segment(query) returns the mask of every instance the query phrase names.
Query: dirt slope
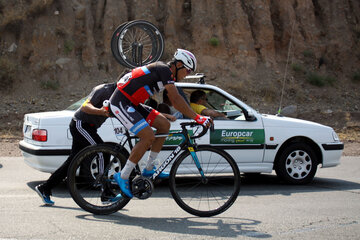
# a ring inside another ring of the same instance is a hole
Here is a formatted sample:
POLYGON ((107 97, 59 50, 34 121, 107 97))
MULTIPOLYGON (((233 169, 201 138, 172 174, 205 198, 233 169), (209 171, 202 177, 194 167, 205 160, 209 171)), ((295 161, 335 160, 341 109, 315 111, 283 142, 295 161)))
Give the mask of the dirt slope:
POLYGON ((359 0, 256 0, 252 1, 238 0, 151 0, 147 1, 133 0, 100 0, 96 1, 74 0, 18 0, 10 1, 0 0, 0 100, 3 104, 0 110, 1 131, 6 133, 20 130, 24 113, 62 109, 85 95, 98 83, 115 81, 116 76, 124 69, 112 57, 109 45, 112 34, 118 25, 126 21, 136 19, 145 19, 158 26, 165 39, 166 46, 163 61, 169 60, 176 48, 185 48, 195 52, 199 62, 199 71, 206 74, 209 83, 220 86, 262 112, 269 113, 276 113, 280 107, 290 106, 292 116, 317 121, 334 127, 345 134, 350 131, 353 137, 359 132, 360 76, 360 4, 359 0))

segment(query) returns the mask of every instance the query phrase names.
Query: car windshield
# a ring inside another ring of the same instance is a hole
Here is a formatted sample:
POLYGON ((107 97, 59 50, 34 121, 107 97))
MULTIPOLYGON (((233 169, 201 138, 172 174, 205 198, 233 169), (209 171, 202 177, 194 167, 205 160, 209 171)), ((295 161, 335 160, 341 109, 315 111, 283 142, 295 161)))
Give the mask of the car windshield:
POLYGON ((81 99, 74 103, 68 107, 67 106, 66 110, 70 110, 74 111, 78 109, 83 104, 87 98, 88 97, 85 97, 81 99))

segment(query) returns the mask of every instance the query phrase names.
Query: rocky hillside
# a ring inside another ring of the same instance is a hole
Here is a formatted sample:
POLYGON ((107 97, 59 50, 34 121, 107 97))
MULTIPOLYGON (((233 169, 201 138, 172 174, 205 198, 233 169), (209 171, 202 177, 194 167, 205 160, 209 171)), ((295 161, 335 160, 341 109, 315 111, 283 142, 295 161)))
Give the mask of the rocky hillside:
POLYGON ((1 128, 19 129, 24 113, 62 109, 86 94, 98 83, 113 81, 123 69, 111 55, 110 39, 117 26, 126 21, 137 19, 145 19, 155 24, 164 36, 166 48, 162 60, 169 60, 176 48, 185 48, 195 53, 199 62, 199 71, 207 75, 208 83, 219 85, 262 112, 275 113, 281 107, 292 106, 292 114, 302 118, 319 121, 337 127, 346 125, 357 126, 360 104, 360 4, 359 0, 187 0, 15 0, 0 0, 0 99, 3 104, 0 113, 1 128))

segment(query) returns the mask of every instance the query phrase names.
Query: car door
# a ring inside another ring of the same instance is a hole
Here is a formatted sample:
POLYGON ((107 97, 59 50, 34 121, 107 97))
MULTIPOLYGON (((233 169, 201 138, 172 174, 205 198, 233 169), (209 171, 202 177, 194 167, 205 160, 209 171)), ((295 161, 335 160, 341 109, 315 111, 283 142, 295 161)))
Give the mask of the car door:
POLYGON ((223 94, 214 90, 210 90, 205 90, 207 97, 208 107, 221 112, 227 116, 226 120, 214 118, 214 122, 215 130, 209 132, 209 143, 213 146, 220 147, 232 155, 236 162, 243 163, 257 163, 262 162, 264 151, 265 135, 262 120, 254 118, 250 120, 246 118, 243 108, 223 94))

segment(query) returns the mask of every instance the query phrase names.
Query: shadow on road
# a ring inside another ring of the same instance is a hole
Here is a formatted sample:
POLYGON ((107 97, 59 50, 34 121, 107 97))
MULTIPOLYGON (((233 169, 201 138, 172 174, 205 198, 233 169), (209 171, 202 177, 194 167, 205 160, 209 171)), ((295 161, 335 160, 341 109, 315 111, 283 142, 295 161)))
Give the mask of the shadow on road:
MULTIPOLYGON (((240 236, 244 236, 258 238, 271 238, 272 236, 266 233, 256 231, 254 228, 262 223, 257 220, 241 218, 218 217, 204 218, 195 217, 181 218, 162 218, 150 217, 152 218, 130 216, 123 214, 129 210, 123 209, 111 215, 95 215, 86 213, 81 215, 78 215, 77 218, 89 221, 107 222, 115 224, 133 226, 141 226, 142 228, 156 231, 186 234, 202 236, 216 237, 230 237, 235 238, 240 236)), ((53 190, 54 197, 59 198, 71 198, 65 183, 62 183, 53 190)), ((158 190, 156 196, 171 198, 171 195, 168 189, 168 181, 158 182, 156 189, 158 190)), ((55 205, 50 208, 69 210, 82 211, 81 208, 65 207, 55 205)), ((34 190, 35 186, 41 183, 40 181, 27 182, 28 187, 34 190)), ((158 211, 162 211, 160 207, 158 211)), ((44 205, 43 207, 49 207, 44 205)))
POLYGON ((196 217, 182 218, 155 218, 153 217, 149 218, 129 216, 121 213, 122 210, 112 215, 94 215, 90 214, 77 216, 78 218, 90 221, 94 221, 107 222, 115 224, 133 226, 140 226, 146 229, 155 231, 177 233, 192 235, 215 237, 230 237, 235 238, 240 236, 244 236, 258 238, 271 238, 272 236, 266 233, 259 232, 255 230, 255 226, 256 226, 262 223, 256 220, 240 218, 213 217, 209 218, 200 218, 196 217))
MULTIPOLYGON (((89 221, 109 222, 115 224, 133 226, 139 226, 143 228, 163 232, 173 232, 183 234, 197 235, 200 236, 231 237, 235 238, 241 236, 256 238, 271 238, 272 236, 267 233, 256 231, 261 222, 253 219, 221 217, 201 218, 196 217, 180 218, 162 218, 150 217, 152 218, 128 216, 124 213, 128 210, 124 209, 110 215, 96 215, 85 213, 77 216, 77 218, 89 221)), ((339 179, 323 178, 315 178, 312 183, 305 185, 290 185, 282 183, 275 175, 269 174, 257 174, 259 175, 242 176, 242 181, 239 199, 243 196, 256 196, 280 194, 289 196, 296 193, 307 192, 344 191, 359 193, 360 185, 359 183, 339 179)), ((153 196, 159 198, 172 198, 168 186, 168 181, 164 180, 160 182, 157 182, 153 196)), ((53 194, 55 198, 71 198, 65 182, 53 189, 53 194)), ((68 210, 83 211, 79 208, 73 208, 58 206, 56 205, 52 207, 68 210)), ((37 181, 27 183, 28 187, 32 189, 41 182, 37 181)))

